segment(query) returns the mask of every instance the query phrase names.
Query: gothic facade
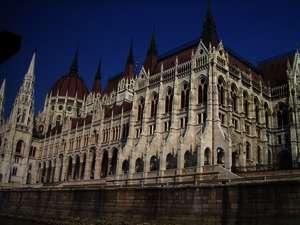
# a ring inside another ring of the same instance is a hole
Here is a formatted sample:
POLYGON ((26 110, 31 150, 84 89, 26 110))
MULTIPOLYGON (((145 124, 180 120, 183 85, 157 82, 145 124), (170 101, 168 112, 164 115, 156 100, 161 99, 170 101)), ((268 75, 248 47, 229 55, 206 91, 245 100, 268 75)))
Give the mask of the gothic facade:
POLYGON ((79 74, 76 53, 68 73, 55 82, 47 95, 42 112, 34 115, 35 52, 16 98, 9 119, 4 119, 3 110, 5 80, 2 84, 0 92, 0 183, 17 183, 26 184, 68 182, 76 180, 84 182, 95 180, 106 183, 110 180, 118 180, 153 177, 162 179, 166 176, 211 172, 223 170, 232 173, 243 171, 278 169, 289 169, 298 166, 300 146, 300 56, 297 50, 265 61, 257 65, 251 64, 226 47, 219 39, 212 13, 209 8, 203 27, 201 38, 183 45, 163 55, 158 54, 154 33, 151 39, 144 64, 136 75, 131 44, 124 71, 108 81, 107 88, 101 88, 101 64, 99 64, 92 89, 88 89, 79 74))

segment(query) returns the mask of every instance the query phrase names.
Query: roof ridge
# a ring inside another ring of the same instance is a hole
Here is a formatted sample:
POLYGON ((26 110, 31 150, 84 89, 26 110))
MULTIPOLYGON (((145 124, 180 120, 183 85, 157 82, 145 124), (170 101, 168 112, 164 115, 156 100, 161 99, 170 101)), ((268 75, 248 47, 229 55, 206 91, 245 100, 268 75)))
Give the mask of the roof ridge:
POLYGON ((273 56, 265 59, 258 62, 258 65, 264 64, 274 61, 272 60, 280 59, 291 56, 293 54, 295 54, 296 50, 294 49, 295 50, 291 50, 284 53, 273 56))
POLYGON ((174 55, 179 52, 188 48, 189 47, 190 47, 200 42, 200 38, 198 38, 193 40, 180 45, 177 47, 165 52, 166 53, 164 53, 160 55, 159 54, 158 60, 162 60, 173 55, 174 55))

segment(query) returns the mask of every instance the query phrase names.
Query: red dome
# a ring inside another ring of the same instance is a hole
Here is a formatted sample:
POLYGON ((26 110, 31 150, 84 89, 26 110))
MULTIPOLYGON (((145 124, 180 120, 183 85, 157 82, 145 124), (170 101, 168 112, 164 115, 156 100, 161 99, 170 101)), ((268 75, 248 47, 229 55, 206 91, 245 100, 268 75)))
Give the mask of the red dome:
POLYGON ((51 90, 51 96, 63 96, 63 97, 67 96, 72 97, 74 98, 76 95, 77 93, 77 98, 83 100, 84 97, 88 95, 88 90, 84 82, 79 76, 75 75, 66 75, 56 81, 51 90))

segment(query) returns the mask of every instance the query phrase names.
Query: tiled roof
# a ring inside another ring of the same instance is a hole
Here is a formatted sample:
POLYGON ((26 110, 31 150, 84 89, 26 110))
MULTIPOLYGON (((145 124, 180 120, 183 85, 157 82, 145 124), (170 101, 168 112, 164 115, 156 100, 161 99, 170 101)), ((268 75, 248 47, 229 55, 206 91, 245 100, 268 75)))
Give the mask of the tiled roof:
POLYGON ((296 51, 292 51, 285 54, 270 58, 261 62, 258 67, 262 72, 265 81, 267 81, 272 86, 278 86, 284 84, 288 82, 287 71, 287 63, 290 62, 290 64, 294 64, 293 63, 295 52, 296 51))

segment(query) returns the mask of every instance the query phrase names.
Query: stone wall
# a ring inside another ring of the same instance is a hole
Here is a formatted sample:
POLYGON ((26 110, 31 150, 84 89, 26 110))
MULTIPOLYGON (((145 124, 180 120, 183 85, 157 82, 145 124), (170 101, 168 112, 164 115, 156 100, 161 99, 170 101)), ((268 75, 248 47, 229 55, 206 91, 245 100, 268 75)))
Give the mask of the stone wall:
POLYGON ((224 185, 215 185, 199 187, 153 188, 137 189, 133 188, 119 189, 98 189, 94 188, 58 189, 23 190, 0 190, 0 215, 21 216, 38 220, 51 220, 60 221, 85 220, 89 218, 95 225, 97 220, 103 221, 107 224, 118 224, 122 221, 126 224, 140 224, 144 223, 155 224, 202 225, 244 225, 253 224, 257 225, 264 224, 296 225, 300 225, 300 181, 277 181, 279 182, 224 185))

